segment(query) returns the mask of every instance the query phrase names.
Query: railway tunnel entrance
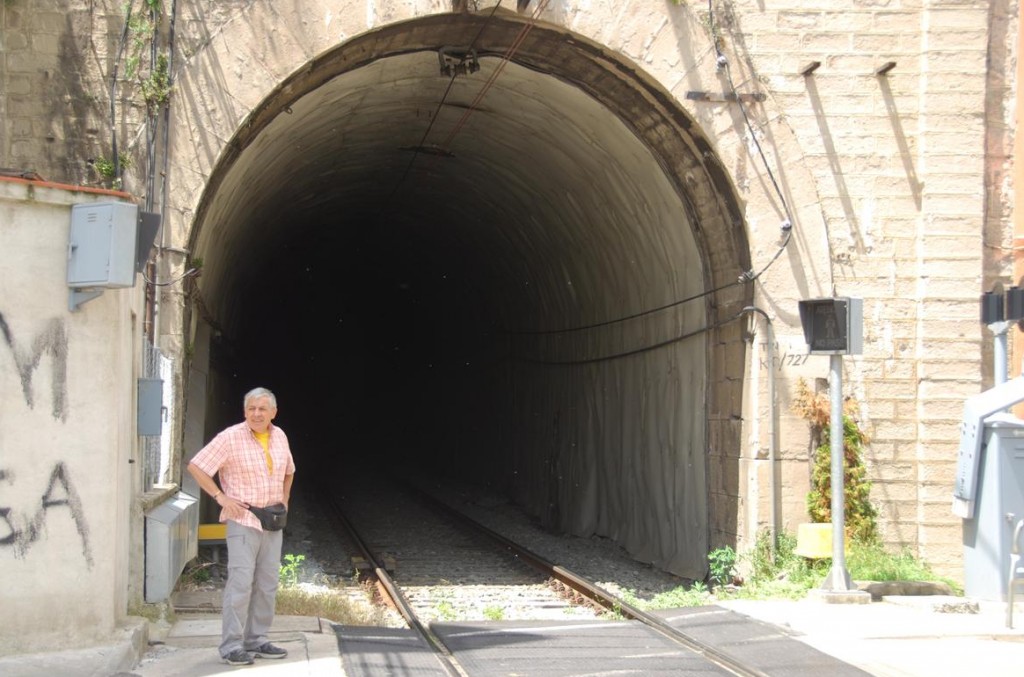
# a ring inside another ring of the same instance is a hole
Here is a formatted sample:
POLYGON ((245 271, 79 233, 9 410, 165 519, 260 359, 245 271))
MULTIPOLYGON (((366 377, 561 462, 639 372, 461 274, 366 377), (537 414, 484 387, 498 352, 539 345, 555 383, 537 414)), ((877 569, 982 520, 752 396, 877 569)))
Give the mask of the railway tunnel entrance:
POLYGON ((750 266, 743 221, 727 175, 698 127, 665 90, 619 56, 564 30, 528 24, 519 16, 461 14, 428 17, 372 31, 317 57, 278 86, 228 144, 200 199, 188 248, 203 270, 185 307, 186 336, 209 344, 204 428, 210 433, 240 417, 242 393, 259 384, 276 391, 280 404, 278 422, 289 434, 302 479, 358 474, 363 463, 471 481, 502 492, 554 530, 613 538, 637 558, 683 576, 703 578, 710 532, 735 526, 735 472, 723 460, 738 453, 742 381, 731 377, 727 363, 742 357, 742 326, 734 320, 752 292, 736 278, 750 266))

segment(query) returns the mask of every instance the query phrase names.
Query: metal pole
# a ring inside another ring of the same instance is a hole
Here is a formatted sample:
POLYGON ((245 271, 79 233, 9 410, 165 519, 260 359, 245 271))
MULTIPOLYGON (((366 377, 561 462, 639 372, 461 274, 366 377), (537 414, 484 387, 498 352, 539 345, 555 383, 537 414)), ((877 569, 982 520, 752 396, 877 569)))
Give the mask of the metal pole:
POLYGON ((778 492, 776 480, 777 442, 776 420, 777 418, 776 403, 774 355, 774 338, 770 319, 765 314, 765 320, 767 347, 767 368, 768 380, 767 384, 769 401, 769 420, 770 429, 769 436, 769 478, 770 494, 771 550, 773 563, 777 560, 778 542, 778 521, 777 510, 778 492))
POLYGON ((823 589, 842 592, 852 590, 852 581, 845 563, 845 536, 844 447, 844 435, 842 391, 842 355, 832 354, 830 358, 830 408, 831 496, 832 535, 832 549, 833 553, 831 569, 823 584, 823 589))
POLYGON ((1010 322, 997 322, 989 325, 989 327, 994 333, 994 374, 995 384, 998 385, 1006 382, 1008 378, 1007 347, 1008 343, 1007 335, 1010 322))
POLYGON ((777 442, 776 422, 777 418, 775 381, 774 352, 774 337, 771 319, 765 311, 755 306, 746 306, 742 312, 754 312, 759 314, 764 318, 766 340, 767 362, 767 385, 769 401, 769 446, 768 450, 769 472, 770 508, 771 552, 773 563, 777 557, 778 543, 778 523, 777 510, 778 494, 776 476, 777 442))

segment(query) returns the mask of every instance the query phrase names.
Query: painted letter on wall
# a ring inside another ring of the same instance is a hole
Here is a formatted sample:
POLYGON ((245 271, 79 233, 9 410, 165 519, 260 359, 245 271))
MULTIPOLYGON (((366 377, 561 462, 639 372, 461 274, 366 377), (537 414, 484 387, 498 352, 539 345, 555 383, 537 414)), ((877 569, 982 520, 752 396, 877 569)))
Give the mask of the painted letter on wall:
POLYGON ((63 320, 59 318, 52 319, 44 331, 36 336, 29 351, 17 345, 4 316, 0 312, 0 332, 12 354, 19 377, 24 398, 29 408, 35 407, 32 386, 32 377, 44 354, 50 354, 52 361, 52 380, 51 384, 52 416, 63 423, 67 416, 67 401, 66 381, 68 342, 63 320))
MULTIPOLYGON (((89 569, 93 567, 93 559, 89 538, 89 531, 80 499, 68 475, 68 471, 63 463, 56 463, 52 471, 47 486, 41 497, 39 506, 33 515, 13 515, 10 507, 0 507, 0 546, 13 546, 16 557, 23 558, 28 550, 42 535, 51 511, 60 508, 67 508, 70 517, 81 540, 83 556, 89 569)), ((9 478, 4 471, 0 471, 0 482, 9 478)))

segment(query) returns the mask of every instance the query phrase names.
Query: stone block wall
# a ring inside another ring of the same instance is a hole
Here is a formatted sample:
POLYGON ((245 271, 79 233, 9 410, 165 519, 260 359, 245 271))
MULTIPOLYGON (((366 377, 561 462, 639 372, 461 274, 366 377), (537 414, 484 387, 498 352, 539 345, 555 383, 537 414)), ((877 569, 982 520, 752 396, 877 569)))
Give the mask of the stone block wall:
MULTIPOLYGON (((906 545, 952 574, 960 560, 959 522, 949 510, 964 399, 991 383, 989 364, 983 360, 986 333, 978 322, 981 283, 1006 277, 1008 259, 992 253, 1008 243, 1010 195, 1005 182, 1010 163, 1007 130, 1011 127, 1012 53, 1017 31, 1007 3, 918 2, 897 4, 853 2, 821 3, 736 3, 735 21, 727 36, 746 46, 752 75, 765 85, 786 127, 796 136, 802 163, 814 179, 823 230, 802 235, 827 239, 831 270, 831 292, 864 298, 865 354, 845 359, 846 394, 859 404, 861 425, 871 439, 866 459, 885 541, 892 545, 906 545), (808 76, 800 73, 813 60, 821 65, 808 76), (890 61, 896 65, 882 76, 876 72, 890 61)), ((799 462, 806 444, 801 420, 783 417, 784 463, 799 462)), ((783 370, 783 398, 793 390, 783 370)))
POLYGON ((124 27, 123 2, 32 2, 19 0, 0 4, 0 25, 3 48, 0 52, 0 83, 5 94, 0 98, 0 167, 34 172, 48 180, 77 185, 103 185, 103 178, 96 169, 96 160, 111 160, 114 129, 118 134, 122 148, 137 135, 140 115, 139 104, 127 95, 131 87, 124 82, 125 58, 117 59, 124 27), (111 92, 116 92, 118 110, 110 112, 111 92), (114 84, 114 66, 119 66, 119 81, 114 84))

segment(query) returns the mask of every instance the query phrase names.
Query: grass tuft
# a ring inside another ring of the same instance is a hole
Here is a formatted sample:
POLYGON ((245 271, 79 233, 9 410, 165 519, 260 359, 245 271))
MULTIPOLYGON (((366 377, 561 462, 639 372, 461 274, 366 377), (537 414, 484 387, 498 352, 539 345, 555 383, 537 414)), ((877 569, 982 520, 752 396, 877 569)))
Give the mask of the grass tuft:
POLYGON ((384 610, 369 603, 363 604, 357 602, 343 589, 305 584, 279 587, 276 599, 276 613, 283 615, 316 616, 344 625, 373 626, 385 625, 384 610))
POLYGON ((846 554, 846 563, 852 579, 866 581, 939 581, 944 582, 957 592, 962 593, 961 586, 952 580, 937 577, 926 563, 920 561, 906 548, 897 553, 889 553, 881 544, 875 543, 864 544, 853 541, 846 554))

